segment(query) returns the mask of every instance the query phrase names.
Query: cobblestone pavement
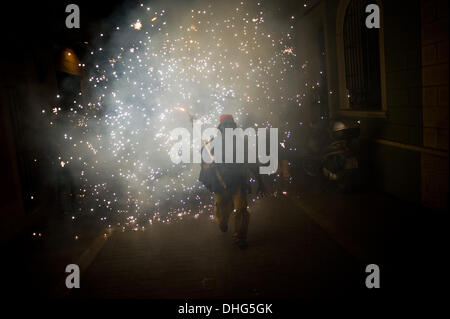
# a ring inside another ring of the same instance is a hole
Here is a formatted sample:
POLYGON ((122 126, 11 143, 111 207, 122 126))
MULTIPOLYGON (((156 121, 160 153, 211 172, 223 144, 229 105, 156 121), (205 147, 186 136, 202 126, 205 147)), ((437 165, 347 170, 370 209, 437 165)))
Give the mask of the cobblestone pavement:
POLYGON ((271 197, 257 201, 250 209, 251 216, 249 232, 249 246, 247 250, 241 250, 231 244, 232 222, 228 233, 222 233, 214 222, 206 216, 198 219, 184 220, 180 223, 152 225, 144 231, 128 232, 116 231, 108 240, 89 268, 81 276, 81 288, 71 290, 69 298, 241 298, 293 298, 336 297, 361 295, 365 290, 365 267, 358 262, 333 240, 287 197, 283 196, 278 198, 271 197))

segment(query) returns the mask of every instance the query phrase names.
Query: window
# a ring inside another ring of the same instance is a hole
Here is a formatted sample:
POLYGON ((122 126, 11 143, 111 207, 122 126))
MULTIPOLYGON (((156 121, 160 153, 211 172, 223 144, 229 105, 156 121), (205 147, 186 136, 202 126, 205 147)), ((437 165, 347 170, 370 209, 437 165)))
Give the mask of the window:
POLYGON ((346 112, 353 112, 353 114, 383 116, 386 110, 384 99, 384 55, 382 26, 382 16, 381 18, 381 29, 374 28, 370 29, 366 27, 365 23, 366 15, 365 9, 367 5, 376 2, 373 0, 349 0, 342 1, 338 10, 337 25, 337 36, 340 92, 340 110, 346 112))
POLYGON ((378 29, 375 28, 369 29, 365 27, 365 8, 370 2, 366 0, 352 0, 347 8, 344 24, 344 34, 343 32, 345 62, 346 82, 349 98, 349 104, 351 109, 374 109, 381 108, 380 68, 379 51, 379 38, 378 29))

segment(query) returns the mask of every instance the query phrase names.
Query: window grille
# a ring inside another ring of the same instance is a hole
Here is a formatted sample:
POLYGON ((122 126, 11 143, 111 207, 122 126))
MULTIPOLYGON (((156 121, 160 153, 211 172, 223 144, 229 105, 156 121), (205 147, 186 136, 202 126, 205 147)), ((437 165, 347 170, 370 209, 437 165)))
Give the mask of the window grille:
POLYGON ((375 28, 370 29, 366 27, 365 22, 366 16, 365 7, 373 1, 363 0, 351 0, 349 4, 345 15, 343 33, 345 65, 346 85, 350 108, 355 109, 381 109, 380 57, 379 52, 379 29, 375 28))

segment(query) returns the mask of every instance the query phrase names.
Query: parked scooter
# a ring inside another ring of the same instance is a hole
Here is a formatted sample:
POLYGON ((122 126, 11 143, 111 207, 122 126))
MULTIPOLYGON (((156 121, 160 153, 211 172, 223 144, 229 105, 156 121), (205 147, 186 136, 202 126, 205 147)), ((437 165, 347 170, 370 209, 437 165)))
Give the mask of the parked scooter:
POLYGON ((335 183, 341 190, 349 190, 356 186, 359 179, 358 144, 358 140, 360 133, 359 122, 346 119, 337 119, 328 121, 324 120, 311 127, 311 133, 308 145, 308 154, 302 158, 302 166, 305 173, 310 176, 322 176, 326 179, 335 183))

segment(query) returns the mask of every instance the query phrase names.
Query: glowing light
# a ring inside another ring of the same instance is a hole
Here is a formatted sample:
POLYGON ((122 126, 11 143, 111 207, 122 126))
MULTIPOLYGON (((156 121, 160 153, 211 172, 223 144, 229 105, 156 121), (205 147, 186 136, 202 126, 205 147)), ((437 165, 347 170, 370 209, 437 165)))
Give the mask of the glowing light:
POLYGON ((138 19, 133 25, 134 29, 139 30, 141 30, 142 26, 142 24, 138 19))

